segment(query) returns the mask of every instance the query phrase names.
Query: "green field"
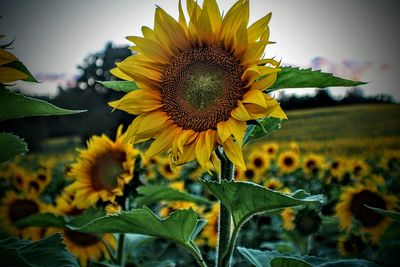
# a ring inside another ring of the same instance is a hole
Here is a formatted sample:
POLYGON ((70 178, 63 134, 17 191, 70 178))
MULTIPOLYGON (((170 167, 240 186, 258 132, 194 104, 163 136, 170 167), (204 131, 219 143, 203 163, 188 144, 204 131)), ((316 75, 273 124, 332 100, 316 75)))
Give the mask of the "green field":
POLYGON ((287 113, 289 120, 283 122, 281 129, 268 136, 264 141, 272 141, 277 142, 283 145, 291 141, 297 142, 303 149, 315 152, 352 153, 367 153, 384 149, 400 149, 400 105, 392 104, 382 104, 378 105, 359 105, 335 107, 312 109, 289 111, 287 113))

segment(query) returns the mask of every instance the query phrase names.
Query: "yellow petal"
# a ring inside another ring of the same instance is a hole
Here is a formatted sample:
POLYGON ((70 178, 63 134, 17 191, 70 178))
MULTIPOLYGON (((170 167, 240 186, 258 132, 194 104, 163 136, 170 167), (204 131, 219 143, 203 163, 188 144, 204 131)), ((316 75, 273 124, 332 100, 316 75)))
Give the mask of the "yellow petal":
POLYGON ((126 38, 129 39, 127 40, 134 42, 141 52, 145 54, 149 57, 158 62, 162 64, 168 64, 170 60, 169 61, 169 56, 167 52, 163 49, 161 45, 154 41, 140 37, 134 36, 130 36, 126 38))
POLYGON ((264 95, 261 91, 252 89, 248 90, 243 96, 243 98, 242 102, 245 103, 251 103, 256 104, 260 106, 266 107, 266 102, 264 96, 264 95))
POLYGON ((288 119, 287 116, 280 106, 279 104, 278 106, 274 108, 274 110, 268 115, 271 117, 273 117, 283 119, 288 119))
POLYGON ((247 125, 245 121, 240 121, 233 118, 230 118, 228 121, 228 126, 230 130, 230 131, 236 140, 239 144, 241 146, 243 142, 243 139, 245 135, 247 127, 247 125))
POLYGON ((119 100, 107 103, 113 108, 126 111, 128 113, 135 115, 155 110, 162 107, 163 105, 160 95, 157 91, 140 90, 140 89, 126 94, 119 100))
POLYGON ((179 0, 178 8, 179 10, 179 23, 183 29, 186 35, 188 34, 188 32, 186 20, 185 15, 184 15, 181 3, 181 0, 179 0))
POLYGON ((131 77, 135 80, 141 81, 145 81, 146 82, 150 80, 158 83, 160 82, 162 78, 162 74, 158 71, 151 69, 147 68, 143 68, 139 65, 135 64, 124 61, 123 62, 117 63, 116 64, 119 69, 126 74, 131 77))
POLYGON ((185 145, 183 151, 183 153, 179 153, 176 155, 171 154, 172 158, 172 161, 178 166, 192 161, 196 158, 195 156, 195 152, 196 142, 193 142, 188 145, 185 145))
POLYGON ((0 50, 0 65, 2 65, 15 61, 17 58, 11 53, 5 50, 1 49, 0 50))
POLYGON ((260 75, 259 66, 258 66, 254 64, 250 67, 246 69, 241 78, 245 83, 245 87, 247 87, 253 83, 260 75))
POLYGON ((184 153, 183 148, 190 140, 192 136, 196 134, 193 130, 183 130, 180 135, 176 136, 175 138, 172 146, 174 151, 176 151, 180 153, 184 153))
POLYGON ((213 151, 215 147, 216 141, 216 134, 215 130, 208 130, 204 132, 200 132, 196 141, 195 153, 198 161, 201 166, 206 169, 207 167, 207 163, 210 159, 211 154, 213 151))
POLYGON ((246 25, 244 23, 240 25, 238 29, 234 35, 234 47, 235 49, 234 53, 237 58, 242 58, 246 51, 248 46, 248 42, 247 29, 246 25))
POLYGON ((129 76, 123 72, 118 68, 114 68, 110 70, 110 73, 119 78, 127 81, 133 81, 133 78, 129 76))
POLYGON ((23 80, 28 78, 28 76, 22 72, 18 70, 8 67, 4 67, 0 66, 0 83, 8 83, 13 82, 19 80, 23 80))
POLYGON ((221 27, 222 19, 220 11, 218 5, 215 0, 205 0, 203 4, 203 12, 206 11, 207 11, 211 25, 214 35, 218 36, 221 27))
POLYGON ((221 27, 221 35, 224 40, 225 49, 229 50, 231 49, 230 45, 233 44, 234 36, 237 31, 238 31, 239 27, 243 24, 247 26, 249 18, 249 1, 237 1, 235 5, 234 4, 223 19, 221 27))
POLYGON ((248 66, 250 66, 259 63, 259 60, 262 56, 264 52, 266 46, 266 42, 258 42, 254 43, 251 43, 248 47, 245 53, 242 58, 242 64, 248 66))
POLYGON ((194 21, 196 24, 197 33, 198 33, 201 40, 203 42, 210 45, 214 42, 214 37, 212 28, 211 24, 207 10, 203 9, 197 21, 198 22, 194 21))
POLYGON ((248 30, 248 35, 249 43, 255 42, 256 41, 260 38, 262 34, 268 26, 268 24, 271 18, 272 14, 273 13, 270 13, 258 20, 251 25, 248 30))
POLYGON ((217 132, 219 137, 221 141, 221 142, 225 142, 230 136, 231 134, 230 130, 228 126, 228 121, 222 121, 217 124, 217 132))
POLYGON ((231 161, 236 166, 240 169, 245 170, 246 168, 241 147, 238 143, 234 142, 232 138, 229 138, 227 141, 222 144, 224 149, 224 151, 227 156, 231 161))
POLYGON ((277 75, 278 74, 275 73, 262 77, 258 80, 252 84, 251 89, 254 90, 263 91, 267 89, 274 84, 277 78, 277 75))
POLYGON ((152 143, 149 148, 145 153, 145 157, 148 158, 152 157, 163 152, 164 152, 170 148, 174 138, 178 133, 179 135, 179 128, 174 124, 172 124, 159 135, 152 143))
POLYGON ((154 31, 150 28, 146 26, 142 26, 141 30, 142 30, 143 37, 146 39, 149 39, 153 41, 157 42, 157 40, 155 36, 154 31))
MULTIPOLYGON (((160 134, 171 122, 169 122, 169 116, 165 112, 161 111, 155 111, 140 115, 137 117, 135 119, 128 129, 128 131, 132 132, 132 135, 138 136, 138 138, 151 138, 160 134)), ((136 136, 135 138, 135 142, 138 142, 136 136)))
POLYGON ((245 107, 241 101, 238 101, 238 107, 234 109, 231 113, 231 116, 236 119, 241 121, 245 121, 250 120, 252 119, 248 112, 247 111, 245 107))

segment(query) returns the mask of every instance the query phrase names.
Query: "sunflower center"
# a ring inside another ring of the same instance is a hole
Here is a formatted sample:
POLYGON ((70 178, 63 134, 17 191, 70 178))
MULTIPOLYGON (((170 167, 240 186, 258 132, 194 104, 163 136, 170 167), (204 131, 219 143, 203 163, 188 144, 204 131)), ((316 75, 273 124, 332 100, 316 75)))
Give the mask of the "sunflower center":
POLYGON ((385 218, 384 216, 377 213, 364 206, 365 205, 382 209, 386 209, 386 204, 383 198, 377 194, 368 190, 364 190, 359 193, 353 196, 350 207, 351 211, 355 218, 359 220, 364 227, 374 227, 380 224, 385 218))
POLYGON ((307 160, 306 166, 308 169, 312 169, 316 167, 316 162, 313 160, 309 160, 308 162, 307 160))
POLYGON ((260 168, 264 166, 264 162, 262 158, 258 157, 256 157, 253 161, 255 167, 260 168))
POLYGON ((91 180, 93 187, 95 191, 106 190, 112 190, 118 186, 118 178, 124 171, 122 164, 126 159, 126 153, 118 151, 114 151, 109 153, 101 155, 97 158, 93 167, 91 171, 92 171, 91 176, 91 180))
POLYGON ((19 220, 27 217, 31 215, 35 214, 39 212, 39 208, 36 202, 26 199, 19 199, 17 200, 16 200, 10 205, 9 210, 9 217, 12 222, 15 222, 19 220))
POLYGON ((67 229, 65 229, 64 232, 66 238, 76 245, 82 247, 87 247, 95 244, 99 242, 99 238, 93 235, 85 233, 82 233, 75 231, 67 229))
POLYGON ((208 129, 215 129, 218 123, 229 119, 231 111, 237 107, 237 101, 241 99, 245 91, 241 78, 243 74, 243 69, 240 65, 240 62, 231 54, 219 47, 215 46, 209 47, 200 47, 187 50, 174 59, 166 66, 161 85, 162 98, 164 102, 164 110, 173 120, 176 124, 184 129, 191 129, 197 131, 204 131, 208 129))
POLYGON ((293 158, 289 157, 285 157, 284 160, 284 162, 285 166, 289 166, 289 167, 293 165, 294 163, 294 162, 293 158))

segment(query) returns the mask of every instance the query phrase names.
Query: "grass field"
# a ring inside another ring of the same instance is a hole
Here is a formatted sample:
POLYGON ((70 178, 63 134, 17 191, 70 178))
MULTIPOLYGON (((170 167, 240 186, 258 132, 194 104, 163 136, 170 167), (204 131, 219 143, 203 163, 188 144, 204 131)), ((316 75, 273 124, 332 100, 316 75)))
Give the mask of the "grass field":
POLYGON ((347 154, 362 154, 380 151, 383 149, 400 149, 400 105, 390 104, 380 105, 360 105, 324 108, 300 110, 291 111, 287 112, 289 120, 284 122, 281 129, 267 137, 263 141, 269 140, 278 143, 283 147, 291 141, 297 142, 304 151, 311 152, 317 152, 347 154))

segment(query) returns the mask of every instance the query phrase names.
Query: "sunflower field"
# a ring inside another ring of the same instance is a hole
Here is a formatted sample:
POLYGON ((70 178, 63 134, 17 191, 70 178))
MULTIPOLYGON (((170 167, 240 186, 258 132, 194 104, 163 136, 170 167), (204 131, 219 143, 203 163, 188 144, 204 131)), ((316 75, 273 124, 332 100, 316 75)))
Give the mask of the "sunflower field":
MULTIPOLYGON (((130 36, 132 54, 116 64, 110 72, 116 78, 97 82, 107 89, 125 93, 121 98, 108 103, 110 111, 118 110, 129 114, 131 123, 119 126, 113 135, 100 134, 90 136, 84 145, 68 140, 61 151, 50 140, 44 153, 28 153, 29 144, 14 133, 0 133, 0 266, 247 266, 296 267, 327 266, 395 266, 399 259, 400 239, 400 128, 395 122, 400 114, 399 105, 364 105, 289 111, 285 112, 271 92, 291 88, 353 87, 365 83, 341 78, 324 72, 287 66, 272 58, 264 58, 264 51, 273 42, 269 40, 270 13, 249 25, 249 1, 237 1, 227 12, 221 12, 216 0, 204 0, 202 6, 192 0, 187 0, 185 12, 179 0, 179 17, 175 19, 160 7, 155 7, 154 28, 143 26, 141 36, 130 36)), ((21 61, 9 51, 12 42, 0 45, 0 121, 36 116, 72 116, 86 111, 60 108, 50 103, 14 92, 12 88, 15 82, 38 82, 21 61)))

